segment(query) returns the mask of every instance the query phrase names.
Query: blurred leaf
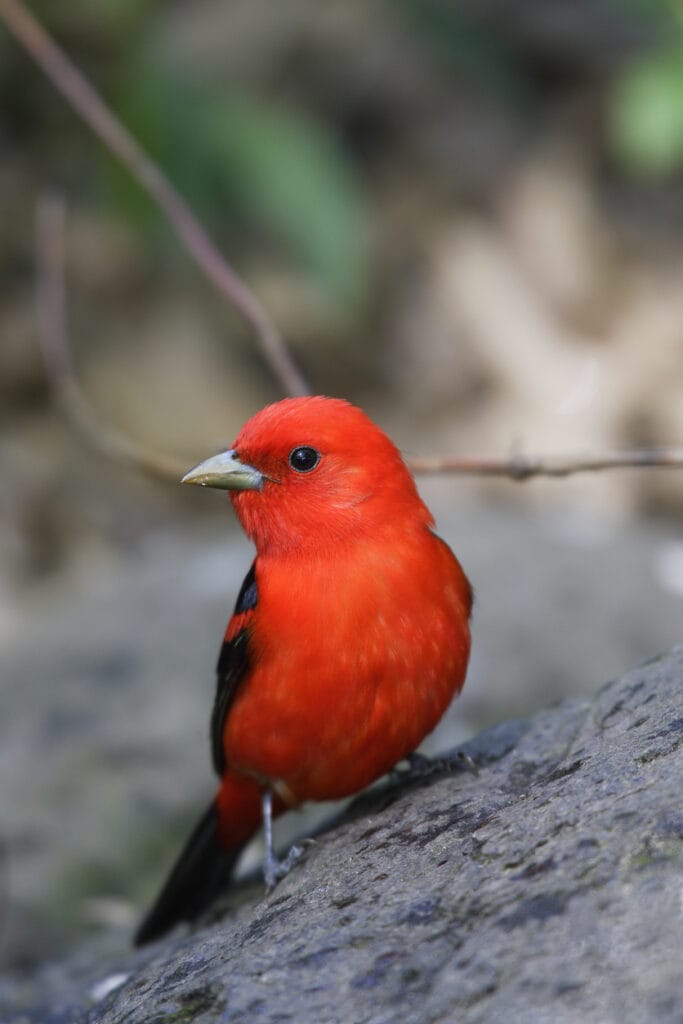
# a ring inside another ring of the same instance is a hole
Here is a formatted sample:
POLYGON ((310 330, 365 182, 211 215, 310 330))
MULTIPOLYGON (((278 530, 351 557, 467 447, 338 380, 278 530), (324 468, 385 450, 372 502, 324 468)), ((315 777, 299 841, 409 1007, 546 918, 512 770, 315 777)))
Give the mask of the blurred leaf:
MULTIPOLYGON (((118 115, 144 149, 159 165, 200 216, 209 216, 213 205, 206 164, 207 156, 197 137, 195 98, 172 75, 166 76, 153 65, 146 68, 141 60, 131 59, 126 62, 127 73, 114 105, 118 115)), ((106 152, 105 182, 111 203, 133 221, 139 229, 151 231, 163 224, 162 216, 153 202, 130 175, 106 152)))
POLYGON ((278 233, 285 240, 328 295, 340 302, 355 305, 361 297, 367 271, 367 213, 357 178, 349 160, 329 132, 303 115, 235 92, 216 99, 204 107, 201 117, 206 139, 213 148, 231 194, 253 219, 278 233))
MULTIPOLYGON (((117 107, 120 116, 197 212, 213 229, 225 224, 258 230, 304 268, 328 299, 342 306, 356 306, 362 299, 368 268, 367 213, 360 184, 349 158, 328 130, 308 117, 275 104, 204 83, 200 89, 141 61, 136 73, 129 74, 117 107)), ((109 160, 107 175, 110 195, 116 205, 134 218, 138 226, 149 230, 160 223, 157 211, 135 183, 109 160)))
POLYGON ((641 16, 651 24, 655 24, 659 27, 670 27, 674 24, 683 22, 683 10, 680 0, 618 0, 617 6, 622 7, 627 14, 635 14, 641 16))
POLYGON ((637 173, 653 176, 665 175, 675 170, 683 164, 683 49, 660 51, 629 66, 615 84, 610 111, 610 134, 615 151, 627 167, 637 173))

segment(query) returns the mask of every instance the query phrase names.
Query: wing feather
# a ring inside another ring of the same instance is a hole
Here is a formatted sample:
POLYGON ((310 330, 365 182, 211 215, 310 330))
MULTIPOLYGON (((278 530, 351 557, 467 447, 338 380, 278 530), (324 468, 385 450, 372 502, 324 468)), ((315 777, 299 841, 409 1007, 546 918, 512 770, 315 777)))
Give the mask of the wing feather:
POLYGON ((216 692, 210 725, 211 746, 213 766, 218 775, 222 776, 226 768, 226 762, 223 739, 224 730, 226 719, 239 687, 249 670, 250 664, 249 642, 250 636, 250 624, 257 606, 258 598, 256 579, 256 561, 254 561, 240 589, 233 614, 229 622, 217 664, 217 675, 216 692))

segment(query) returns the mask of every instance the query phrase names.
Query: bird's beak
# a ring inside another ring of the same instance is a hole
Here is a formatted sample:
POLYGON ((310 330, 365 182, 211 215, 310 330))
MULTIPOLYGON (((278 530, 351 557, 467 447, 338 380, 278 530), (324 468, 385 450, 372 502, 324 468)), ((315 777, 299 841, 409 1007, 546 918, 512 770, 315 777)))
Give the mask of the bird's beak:
POLYGON ((182 479, 181 483, 191 484, 232 491, 261 490, 265 477, 260 471, 249 465, 240 462, 234 450, 229 450, 211 457, 202 462, 189 471, 182 479))

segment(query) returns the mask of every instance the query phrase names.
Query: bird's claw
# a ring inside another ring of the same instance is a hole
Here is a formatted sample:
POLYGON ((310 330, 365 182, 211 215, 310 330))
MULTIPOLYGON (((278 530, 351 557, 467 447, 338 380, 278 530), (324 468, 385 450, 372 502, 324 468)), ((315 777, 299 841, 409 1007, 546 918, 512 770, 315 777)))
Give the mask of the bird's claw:
POLYGON ((316 842, 312 839, 304 839, 293 845, 286 856, 281 861, 273 855, 268 856, 264 864, 264 879, 267 893, 271 893, 280 880, 285 877, 304 854, 309 846, 316 842))
POLYGON ((405 758, 408 763, 408 768, 404 769, 393 768, 390 774, 393 782, 399 783, 426 778, 434 774, 452 771, 462 766, 466 767, 471 773, 477 776, 479 771, 475 763, 470 756, 463 751, 459 751, 448 757, 437 757, 431 758, 419 753, 414 752, 405 758))
POLYGON ((478 777, 480 773, 479 768, 471 756, 462 750, 456 752, 456 754, 445 762, 450 767, 464 766, 473 776, 478 777))

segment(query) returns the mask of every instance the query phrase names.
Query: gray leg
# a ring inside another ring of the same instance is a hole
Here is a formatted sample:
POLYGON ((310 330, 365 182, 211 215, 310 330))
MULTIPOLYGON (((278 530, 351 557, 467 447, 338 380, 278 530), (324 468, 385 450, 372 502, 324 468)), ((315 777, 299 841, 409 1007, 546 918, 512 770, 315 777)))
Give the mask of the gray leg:
POLYGON ((271 789, 265 789, 262 795, 262 813, 264 834, 265 854, 263 871, 265 884, 268 891, 272 890, 280 879, 285 876, 304 852, 304 845, 312 842, 312 840, 305 840, 303 845, 293 845, 285 859, 281 861, 276 858, 273 847, 272 808, 273 795, 271 789))

